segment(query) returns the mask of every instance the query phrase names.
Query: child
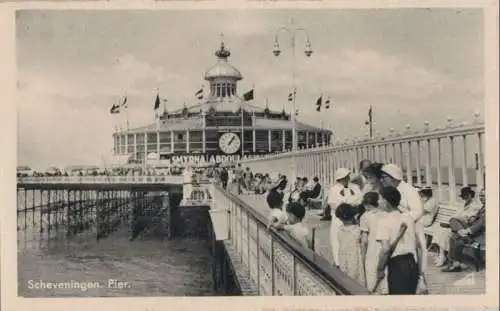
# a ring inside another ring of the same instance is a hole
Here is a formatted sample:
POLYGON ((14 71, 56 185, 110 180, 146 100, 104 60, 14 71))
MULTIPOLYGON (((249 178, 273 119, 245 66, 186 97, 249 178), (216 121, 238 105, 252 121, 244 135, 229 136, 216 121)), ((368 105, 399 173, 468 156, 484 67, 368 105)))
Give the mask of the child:
POLYGON ((306 248, 312 248, 312 242, 309 237, 309 230, 305 225, 303 221, 306 213, 305 207, 299 202, 289 202, 286 206, 287 223, 280 223, 282 224, 272 225, 278 229, 282 229, 306 248))
POLYGON ((338 233, 339 249, 339 260, 338 265, 341 270, 360 284, 365 285, 365 277, 364 266, 361 254, 361 233, 359 227, 355 224, 358 211, 356 207, 346 203, 340 203, 335 211, 335 216, 344 224, 339 229, 338 233))
MULTIPOLYGON (((380 244, 376 240, 377 233, 376 232, 379 220, 384 217, 385 212, 378 208, 379 193, 375 192, 369 192, 364 195, 362 204, 366 211, 360 216, 361 244, 362 263, 364 263, 365 271, 366 286, 369 290, 373 289, 377 281, 377 268, 380 249, 380 244)), ((387 283, 387 279, 385 276, 380 282, 376 292, 376 294, 388 294, 387 283)))

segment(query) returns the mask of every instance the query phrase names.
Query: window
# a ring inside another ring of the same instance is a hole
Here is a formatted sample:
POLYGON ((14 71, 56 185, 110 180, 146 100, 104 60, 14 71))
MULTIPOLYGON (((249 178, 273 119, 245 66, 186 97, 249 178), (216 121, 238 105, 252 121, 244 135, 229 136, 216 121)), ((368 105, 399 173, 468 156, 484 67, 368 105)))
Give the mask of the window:
POLYGON ((189 135, 190 145, 189 143, 190 152, 202 152, 203 150, 203 137, 202 131, 191 131, 190 130, 189 135))
POLYGON ((272 130, 271 133, 271 151, 282 151, 283 147, 283 143, 282 141, 283 137, 282 133, 283 134, 282 130, 272 130))
POLYGON ((256 130, 256 151, 259 152, 268 152, 269 148, 268 141, 268 131, 266 130, 256 130))
POLYGON ((174 131, 174 152, 185 152, 186 150, 186 133, 183 131, 174 131))
POLYGON ((206 131, 205 135, 206 143, 206 151, 209 152, 213 152, 218 150, 218 135, 219 135, 217 131, 206 131))
POLYGON ((129 154, 133 154, 134 152, 134 136, 133 134, 129 134, 127 137, 127 153, 129 154))

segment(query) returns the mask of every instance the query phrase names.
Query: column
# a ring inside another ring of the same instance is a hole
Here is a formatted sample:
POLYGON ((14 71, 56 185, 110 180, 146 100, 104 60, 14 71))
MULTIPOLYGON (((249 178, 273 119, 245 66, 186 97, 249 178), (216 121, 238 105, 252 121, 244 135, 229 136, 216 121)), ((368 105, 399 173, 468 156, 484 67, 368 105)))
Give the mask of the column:
POLYGON ((253 153, 257 152, 256 151, 256 132, 254 128, 252 131, 252 143, 253 153))
POLYGON ((401 143, 403 142, 399 143, 400 158, 400 162, 399 164, 402 170, 403 170, 404 166, 404 156, 403 147, 403 143, 401 143))
POLYGON ((406 156, 406 161, 407 169, 406 167, 407 175, 407 182, 410 184, 412 184, 412 177, 411 158, 411 142, 408 142, 407 144, 408 148, 406 156))
POLYGON ((421 186, 422 182, 421 177, 421 171, 420 154, 420 141, 417 141, 416 144, 417 151, 416 158, 416 163, 417 181, 417 185, 420 186, 421 186))
POLYGON ((272 152, 272 141, 271 130, 268 130, 268 151, 271 152, 272 152))
POLYGON ((202 131, 202 153, 205 153, 206 151, 206 131, 204 128, 202 131))
POLYGON ((437 157, 436 161, 437 171, 437 188, 439 192, 438 197, 438 201, 442 200, 442 191, 441 193, 442 187, 441 167, 441 138, 437 138, 436 143, 437 141, 437 157))
POLYGON ((396 151, 396 147, 395 149, 396 145, 394 143, 390 144, 392 145, 392 160, 391 162, 395 164, 396 164, 397 160, 396 162, 396 155, 397 157, 396 151))
POLYGON ((128 130, 127 133, 125 136, 125 154, 128 154, 128 143, 129 145, 128 140, 128 130))
POLYGON ((157 131, 157 148, 156 146, 158 157, 158 161, 160 158, 160 131, 157 131))
POLYGON ((482 139, 483 133, 478 133, 478 162, 477 179, 476 183, 480 188, 484 189, 485 187, 485 174, 484 170, 485 166, 484 155, 483 144, 482 139))
POLYGON ((190 134, 189 130, 186 130, 186 153, 188 153, 189 155, 190 150, 189 146, 190 140, 190 134))
POLYGON ((146 161, 148 153, 148 141, 147 132, 145 132, 144 135, 144 140, 145 144, 144 146, 144 150, 145 158, 144 156, 145 161, 146 161))
POLYGON ((134 159, 137 160, 137 134, 134 133, 133 135, 134 141, 134 159))
POLYGON ((282 130, 282 151, 285 152, 286 148, 286 133, 285 135, 286 131, 284 130, 282 130))
POLYGON ((173 155, 174 151, 174 132, 172 131, 170 131, 170 135, 171 147, 171 152, 173 155))
POLYGON ((456 185, 454 167, 455 169, 455 161, 454 138, 455 137, 451 136, 449 137, 450 143, 450 162, 448 170, 449 176, 448 180, 449 192, 449 202, 455 202, 456 198, 456 194, 455 187, 456 185))
POLYGON ((462 177, 462 184, 463 186, 468 185, 467 166, 467 144, 466 139, 467 141, 467 136, 465 135, 462 136, 463 144, 463 158, 462 177))
POLYGON ((426 155, 426 163, 425 168, 426 174, 425 172, 426 178, 426 183, 428 187, 431 187, 432 185, 431 166, 431 140, 429 139, 427 139, 426 148, 427 146, 426 155))

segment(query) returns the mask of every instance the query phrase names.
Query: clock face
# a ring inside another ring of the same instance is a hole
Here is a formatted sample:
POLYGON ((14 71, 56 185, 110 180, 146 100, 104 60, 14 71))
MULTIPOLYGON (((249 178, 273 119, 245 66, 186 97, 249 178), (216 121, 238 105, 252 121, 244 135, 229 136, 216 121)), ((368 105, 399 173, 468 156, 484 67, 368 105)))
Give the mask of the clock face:
POLYGON ((241 145, 241 141, 238 135, 234 133, 225 133, 220 136, 219 141, 219 149, 226 154, 232 154, 236 153, 239 149, 241 145))

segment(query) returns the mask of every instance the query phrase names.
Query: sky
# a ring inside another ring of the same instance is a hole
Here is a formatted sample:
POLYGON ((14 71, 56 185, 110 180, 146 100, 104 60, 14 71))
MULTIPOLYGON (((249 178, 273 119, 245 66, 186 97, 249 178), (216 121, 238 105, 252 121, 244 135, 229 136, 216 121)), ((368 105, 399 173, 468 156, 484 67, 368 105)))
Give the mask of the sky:
POLYGON ((385 135, 392 128, 402 131, 408 123, 414 129, 422 128, 426 120, 433 126, 443 126, 449 116, 457 122, 470 121, 474 112, 484 112, 484 40, 482 11, 478 9, 416 9, 248 10, 229 10, 152 10, 102 11, 96 10, 18 11, 16 16, 18 113, 18 164, 39 168, 77 164, 102 165, 103 156, 111 153, 113 126, 125 119, 108 114, 110 107, 127 96, 129 105, 128 116, 131 128, 154 122, 153 104, 158 88, 161 97, 168 100, 168 111, 196 103, 194 93, 203 85, 203 73, 217 62, 214 53, 219 47, 222 32, 226 47, 231 51, 230 61, 244 75, 237 88, 240 95, 253 87, 255 91, 254 105, 264 107, 267 99, 270 109, 291 111, 286 97, 292 85, 292 53, 289 34, 280 31, 278 38, 282 53, 276 58, 272 53, 276 28, 289 25, 292 18, 295 26, 307 29, 313 52, 310 59, 303 54, 306 38, 303 32, 297 32, 296 63, 297 104, 302 122, 332 128, 339 139, 366 135, 368 128, 364 125, 369 107, 373 106, 374 131, 385 135), (334 107, 319 114, 315 109, 315 101, 322 94, 330 97, 334 107))

